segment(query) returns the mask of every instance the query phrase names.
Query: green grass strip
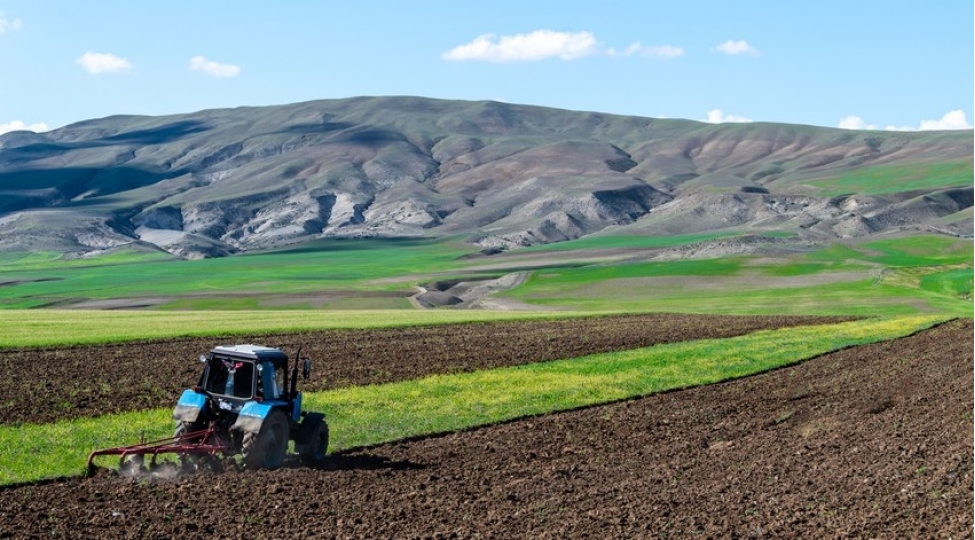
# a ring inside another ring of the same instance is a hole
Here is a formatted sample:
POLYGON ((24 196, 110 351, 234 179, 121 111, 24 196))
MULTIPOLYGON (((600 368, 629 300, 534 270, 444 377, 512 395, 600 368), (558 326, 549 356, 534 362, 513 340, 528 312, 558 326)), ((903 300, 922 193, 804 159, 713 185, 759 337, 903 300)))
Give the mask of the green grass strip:
POLYGON ((101 343, 187 336, 235 335, 318 329, 353 329, 457 323, 466 322, 568 317, 600 314, 596 312, 574 312, 458 310, 355 310, 341 311, 300 310, 290 311, 225 311, 181 312, 74 310, 0 310, 0 347, 20 347, 101 343))
MULTIPOLYGON (((306 408, 327 413, 332 435, 331 452, 415 436, 453 431, 523 417, 710 383, 757 373, 846 347, 897 338, 931 326, 945 319, 937 316, 913 316, 766 331, 729 339, 701 340, 544 363, 461 374, 437 376, 397 383, 349 388, 306 395, 306 408)), ((0 485, 80 473, 91 449, 135 442, 143 434, 150 439, 166 436, 171 432, 170 408, 50 424, 0 427, 0 485)), ((113 463, 108 457, 102 464, 113 463)))

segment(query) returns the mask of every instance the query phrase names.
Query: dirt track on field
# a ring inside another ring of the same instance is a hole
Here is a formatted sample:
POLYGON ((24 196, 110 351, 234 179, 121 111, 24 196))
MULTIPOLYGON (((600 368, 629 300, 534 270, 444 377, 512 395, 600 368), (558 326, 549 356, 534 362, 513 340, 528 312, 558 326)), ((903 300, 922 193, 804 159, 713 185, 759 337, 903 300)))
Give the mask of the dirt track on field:
POLYGON ((0 490, 0 538, 242 538, 251 536, 288 538, 971 538, 973 529, 973 321, 961 319, 904 339, 839 351, 790 367, 735 381, 517 421, 449 435, 373 447, 332 456, 326 467, 200 475, 171 481, 124 480, 113 478, 75 479, 0 490))
POLYGON ((0 350, 0 403, 5 408, 0 424, 38 423, 174 405, 182 389, 197 383, 201 364, 195 359, 218 344, 253 343, 284 347, 292 355, 301 344, 303 353, 315 361, 311 380, 301 386, 304 391, 407 380, 426 376, 546 361, 694 339, 731 337, 758 330, 809 324, 823 324, 846 319, 815 317, 748 317, 656 314, 578 318, 545 321, 477 323, 369 330, 340 330, 215 338, 187 338, 112 345, 0 350))

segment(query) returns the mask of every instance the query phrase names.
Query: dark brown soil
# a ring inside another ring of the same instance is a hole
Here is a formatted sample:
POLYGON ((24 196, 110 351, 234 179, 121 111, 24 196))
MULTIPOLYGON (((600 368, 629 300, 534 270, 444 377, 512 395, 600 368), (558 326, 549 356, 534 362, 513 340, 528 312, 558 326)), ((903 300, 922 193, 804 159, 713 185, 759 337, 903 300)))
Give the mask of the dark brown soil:
POLYGON ((815 317, 748 317, 652 314, 579 318, 529 322, 496 322, 353 331, 327 331, 214 338, 191 338, 112 345, 0 350, 0 404, 4 409, 0 424, 38 423, 174 405, 182 389, 197 383, 201 367, 197 358, 218 344, 253 343, 284 347, 293 354, 301 344, 302 354, 314 359, 313 377, 301 388, 311 390, 406 380, 424 376, 545 361, 692 339, 731 337, 762 329, 834 322, 842 319, 815 317))
POLYGON ((326 467, 199 475, 175 480, 74 479, 0 490, 0 538, 507 538, 973 538, 973 323, 962 319, 904 339, 839 351, 787 368, 730 382, 512 422, 461 433, 373 447, 332 456, 326 467))

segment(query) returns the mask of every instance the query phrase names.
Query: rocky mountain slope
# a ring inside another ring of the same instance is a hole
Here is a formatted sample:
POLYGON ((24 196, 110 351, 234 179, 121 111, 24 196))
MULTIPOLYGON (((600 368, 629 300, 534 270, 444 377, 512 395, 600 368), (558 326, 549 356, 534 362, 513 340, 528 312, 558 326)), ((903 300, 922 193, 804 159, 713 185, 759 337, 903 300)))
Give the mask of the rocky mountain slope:
POLYGON ((490 102, 449 101, 412 97, 365 97, 268 107, 212 110, 163 117, 117 116, 82 122, 46 133, 14 132, 0 136, 0 250, 52 250, 81 255, 122 248, 162 249, 181 257, 207 257, 292 244, 332 236, 459 236, 490 250, 575 239, 615 225, 642 234, 671 234, 729 229, 786 230, 813 237, 848 238, 899 230, 925 230, 964 235, 972 234, 972 132, 864 132, 768 123, 714 125, 682 120, 629 117, 490 102))

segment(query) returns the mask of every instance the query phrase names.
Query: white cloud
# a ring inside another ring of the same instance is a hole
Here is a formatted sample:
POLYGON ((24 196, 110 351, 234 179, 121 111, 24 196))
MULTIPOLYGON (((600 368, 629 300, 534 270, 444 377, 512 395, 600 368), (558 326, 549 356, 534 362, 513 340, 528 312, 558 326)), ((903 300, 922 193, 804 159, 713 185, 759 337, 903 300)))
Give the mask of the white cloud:
POLYGON ((198 55, 191 58, 189 62, 189 70, 201 71, 215 78, 226 78, 235 77, 239 75, 241 71, 240 67, 236 65, 216 62, 207 59, 203 56, 198 55))
POLYGON ((6 17, 4 12, 0 12, 0 34, 2 34, 9 30, 18 30, 22 25, 22 21, 19 19, 9 19, 6 17))
POLYGON ((872 129, 876 129, 876 127, 865 124, 867 123, 861 118, 855 115, 851 115, 842 118, 837 126, 842 129, 859 130, 872 129))
POLYGON ((662 58, 666 58, 666 59, 679 57, 684 55, 684 49, 676 46, 665 45, 663 46, 651 46, 644 49, 641 53, 641 55, 662 58))
POLYGON ((609 56, 639 56, 657 58, 666 60, 683 56, 685 52, 683 48, 669 45, 657 46, 644 46, 638 42, 634 42, 622 51, 617 51, 611 48, 606 51, 609 56))
POLYGON ((131 70, 133 66, 128 60, 109 53, 96 53, 89 51, 80 57, 76 62, 91 74, 110 73, 122 72, 131 70))
POLYGON ((758 50, 749 44, 744 40, 735 41, 729 40, 716 46, 714 50, 729 55, 739 55, 744 54, 755 55, 759 54, 758 50))
POLYGON ((11 122, 0 124, 0 134, 8 133, 8 132, 24 130, 36 132, 50 131, 50 127, 44 123, 37 123, 29 125, 20 120, 13 120, 11 122))
POLYGON ((920 124, 920 130, 957 130, 972 129, 972 126, 968 124, 967 118, 965 112, 961 110, 952 110, 947 113, 939 120, 922 120, 920 124))
POLYGON ((531 33, 503 36, 499 37, 493 34, 482 35, 441 55, 445 60, 472 60, 494 62, 536 61, 556 57, 565 60, 572 60, 586 56, 603 55, 614 57, 641 56, 669 60, 686 54, 683 48, 670 45, 654 46, 645 46, 638 42, 634 42, 622 50, 608 48, 598 41, 591 32, 559 32, 547 30, 537 30, 531 33))
POLYGON ((449 60, 477 60, 495 62, 535 61, 554 57, 570 60, 598 53, 601 47, 591 32, 558 32, 547 30, 537 30, 530 33, 497 37, 493 34, 486 34, 478 37, 469 43, 462 45, 442 54, 442 58, 449 60))
POLYGON ((615 49, 611 48, 607 50, 607 54, 611 56, 630 56, 641 53, 645 48, 638 42, 634 42, 628 46, 622 51, 616 51, 615 49))
POLYGON ((714 124, 727 123, 749 123, 754 121, 752 119, 745 117, 733 115, 724 115, 723 111, 719 109, 714 109, 709 111, 708 112, 705 122, 714 124))
MULTIPOLYGON (((940 130, 959 130, 972 129, 972 126, 968 123, 966 113, 961 110, 952 110, 945 114, 938 120, 922 120, 918 128, 907 126, 896 126, 888 125, 883 129, 887 131, 917 131, 940 130)), ((874 130, 879 129, 876 125, 868 124, 861 118, 857 116, 851 115, 842 118, 837 126, 842 129, 863 130, 874 130)))

